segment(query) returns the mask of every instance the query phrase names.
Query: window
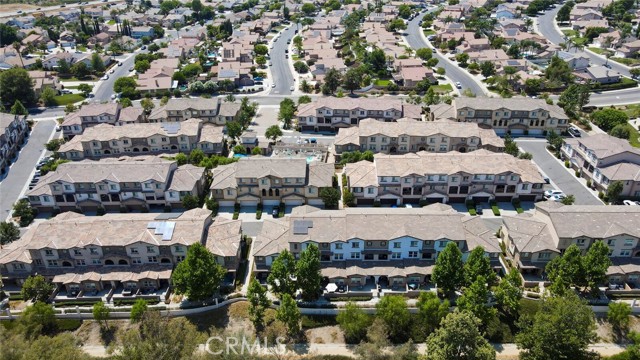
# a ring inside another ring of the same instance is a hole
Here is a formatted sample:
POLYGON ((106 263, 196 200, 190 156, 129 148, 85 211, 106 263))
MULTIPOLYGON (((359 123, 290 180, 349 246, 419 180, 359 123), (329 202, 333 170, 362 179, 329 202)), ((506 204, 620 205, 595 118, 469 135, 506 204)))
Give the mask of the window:
POLYGON ((386 246, 387 245, 386 241, 383 241, 379 244, 382 246, 386 246))
POLYGON ((391 258, 394 259, 401 259, 401 253, 399 252, 394 252, 391 254, 391 258))
POLYGON ((339 253, 340 254, 334 254, 334 260, 343 260, 343 254, 339 253))
POLYGON ((53 255, 53 250, 46 249, 45 251, 45 255, 48 256, 53 256, 54 254, 53 255))
POLYGON ((74 255, 79 256, 83 255, 82 254, 82 252, 78 249, 74 249, 74 255))
POLYGON ((360 259, 361 255, 359 252, 353 252, 350 254, 350 258, 353 259, 360 259))
POLYGON ((418 256, 418 252, 416 251, 409 251, 408 256, 410 258, 417 258, 418 256))
POLYGON ((79 266, 86 266, 86 263, 84 259, 79 259, 77 260, 76 261, 76 265, 79 266))
POLYGON ((367 193, 369 194, 373 194, 374 192, 374 188, 367 188, 367 193))
POLYGON ((336 243, 335 245, 335 249, 338 250, 344 249, 343 248, 343 244, 341 243, 336 243))
POLYGON ((458 181, 458 177, 456 176, 452 176, 451 178, 451 182, 456 182, 458 181))
POLYGON ((352 244, 352 248, 360 248, 360 243, 358 242, 353 242, 352 244))
POLYGON ((540 253, 538 256, 539 259, 549 259, 551 254, 547 252, 543 252, 545 253, 540 253))
POLYGON ((113 190, 117 190, 117 186, 112 184, 111 186, 110 184, 110 189, 113 190))
POLYGON ((439 247, 446 247, 448 241, 444 240, 446 241, 439 241, 438 244, 439 247))
POLYGON ((49 266, 55 267, 59 265, 58 264, 57 260, 47 260, 48 267, 49 266))
POLYGON ((142 263, 141 258, 132 258, 132 264, 140 264, 142 263))
POLYGON ((625 239, 624 246, 627 247, 633 246, 634 240, 632 239, 625 239))
POLYGON ((401 247, 401 243, 399 242, 394 242, 393 244, 393 248, 396 249, 402 248, 401 247))
POLYGON ((16 264, 13 264, 14 271, 15 270, 24 270, 25 268, 24 264, 20 263, 16 264))
POLYGON ((366 244, 368 246, 372 246, 372 242, 371 241, 367 241, 366 244))
POLYGON ((183 253, 183 249, 182 246, 175 246, 174 248, 175 252, 181 253, 182 251, 183 253))
POLYGON ((615 246, 615 239, 609 239, 607 242, 608 245, 611 246, 615 246))
POLYGON ((621 250, 620 252, 620 256, 630 256, 631 253, 630 250, 621 250))
POLYGON ((155 253, 155 248, 152 246, 147 246, 146 249, 147 253, 155 253))
POLYGON ((101 260, 99 259, 93 259, 92 262, 93 265, 99 265, 101 264, 101 260))
POLYGON ((585 239, 577 239, 576 243, 578 244, 576 245, 584 245, 585 241, 585 239))
POLYGON ((185 256, 176 256, 176 262, 180 262, 185 260, 185 256))
POLYGON ((72 190, 71 186, 69 185, 64 185, 64 189, 69 191, 72 190))
POLYGON ((411 241, 410 244, 411 247, 418 247, 418 241, 411 241))
POLYGON ((43 265, 43 261, 40 259, 35 259, 35 263, 37 266, 41 266, 43 265))
POLYGON ((156 263, 157 261, 157 257, 155 256, 149 256, 148 258, 148 262, 151 263, 156 263))

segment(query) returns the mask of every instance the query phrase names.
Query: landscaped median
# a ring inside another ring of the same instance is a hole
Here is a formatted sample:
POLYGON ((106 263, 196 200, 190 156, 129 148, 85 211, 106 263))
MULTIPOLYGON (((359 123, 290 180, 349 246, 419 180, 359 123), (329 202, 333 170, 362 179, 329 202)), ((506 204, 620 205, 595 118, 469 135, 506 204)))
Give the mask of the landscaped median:
POLYGON ((78 94, 63 94, 65 95, 60 95, 55 97, 54 100, 57 106, 64 106, 69 104, 73 104, 85 100, 85 99, 82 95, 78 94))

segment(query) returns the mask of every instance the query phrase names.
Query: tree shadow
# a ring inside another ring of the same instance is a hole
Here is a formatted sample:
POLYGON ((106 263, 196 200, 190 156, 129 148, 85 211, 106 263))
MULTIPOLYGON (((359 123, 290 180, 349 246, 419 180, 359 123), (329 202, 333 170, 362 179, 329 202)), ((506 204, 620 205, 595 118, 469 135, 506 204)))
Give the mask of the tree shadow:
POLYGON ((115 342, 116 334, 117 330, 115 326, 111 325, 106 325, 108 326, 100 326, 100 335, 102 342, 105 346, 109 346, 114 340, 115 342))

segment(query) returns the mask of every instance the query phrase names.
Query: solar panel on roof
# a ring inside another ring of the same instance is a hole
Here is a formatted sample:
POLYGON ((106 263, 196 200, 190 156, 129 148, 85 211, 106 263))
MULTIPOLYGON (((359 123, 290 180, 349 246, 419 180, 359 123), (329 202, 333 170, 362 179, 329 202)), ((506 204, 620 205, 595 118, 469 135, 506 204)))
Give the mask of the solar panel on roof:
POLYGON ((162 127, 167 133, 168 134, 176 134, 180 129, 181 125, 178 121, 177 123, 164 123, 163 122, 162 127))
POLYGON ((165 241, 171 240, 175 227, 176 223, 174 222, 165 222, 166 225, 163 232, 162 240, 165 241))
POLYGON ((176 213, 162 213, 157 215, 154 219, 157 220, 163 220, 174 219, 180 216, 182 214, 176 213))
POLYGON ((313 227, 313 221, 309 220, 294 220, 293 223, 293 233, 296 234, 303 235, 307 235, 308 233, 308 229, 312 227, 313 227))

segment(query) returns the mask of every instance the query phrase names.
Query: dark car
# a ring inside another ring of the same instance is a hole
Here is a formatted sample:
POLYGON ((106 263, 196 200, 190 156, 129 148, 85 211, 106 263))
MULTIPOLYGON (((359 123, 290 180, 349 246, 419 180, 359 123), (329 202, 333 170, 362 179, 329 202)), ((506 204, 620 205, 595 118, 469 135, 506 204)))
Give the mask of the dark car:
POLYGON ((571 127, 568 129, 568 133, 573 137, 581 137, 581 133, 580 132, 577 128, 573 127, 571 127))
POLYGON ((279 214, 278 208, 276 207, 275 206, 272 210, 272 216, 275 218, 277 218, 279 214))
POLYGON ((477 215, 482 215, 483 213, 483 209, 482 205, 476 205, 475 208, 477 215))
POLYGON ((146 50, 147 48, 146 44, 145 46, 144 44, 141 48, 141 50, 146 50))

